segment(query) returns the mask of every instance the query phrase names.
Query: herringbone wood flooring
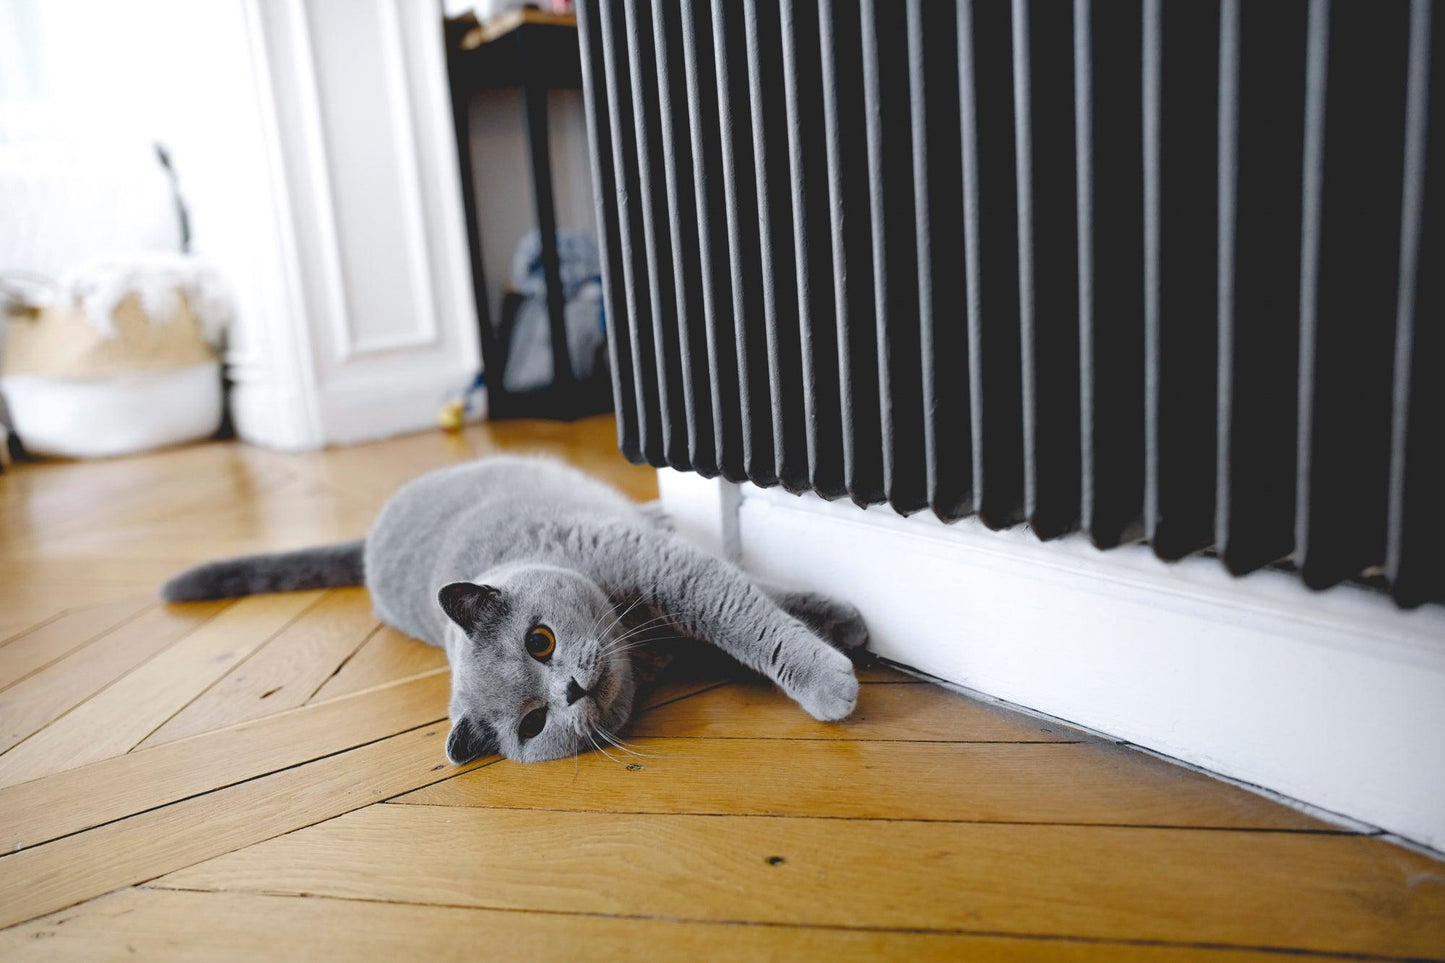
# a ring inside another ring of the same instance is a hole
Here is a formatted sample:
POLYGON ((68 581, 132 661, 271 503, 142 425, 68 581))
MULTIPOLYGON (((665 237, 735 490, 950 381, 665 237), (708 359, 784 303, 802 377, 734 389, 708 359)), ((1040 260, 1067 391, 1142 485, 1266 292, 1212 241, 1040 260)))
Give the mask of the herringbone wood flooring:
POLYGON ((0 476, 0 834, 0 954, 7 958, 685 958, 1266 959, 1285 951, 1322 956, 1445 957, 1445 872, 1430 859, 1318 821, 1229 785, 1043 721, 980 704, 885 669, 868 670, 857 717, 841 727, 814 723, 768 686, 728 676, 671 682, 654 693, 630 730, 631 750, 530 767, 487 758, 458 771, 441 754, 448 686, 443 654, 378 625, 361 588, 164 607, 153 596, 164 576, 202 558, 358 536, 396 485, 435 466, 497 450, 549 451, 611 480, 639 499, 654 495, 653 474, 618 457, 610 421, 566 425, 518 424, 470 428, 462 437, 427 434, 312 455, 280 455, 226 442, 101 463, 26 465, 0 476))

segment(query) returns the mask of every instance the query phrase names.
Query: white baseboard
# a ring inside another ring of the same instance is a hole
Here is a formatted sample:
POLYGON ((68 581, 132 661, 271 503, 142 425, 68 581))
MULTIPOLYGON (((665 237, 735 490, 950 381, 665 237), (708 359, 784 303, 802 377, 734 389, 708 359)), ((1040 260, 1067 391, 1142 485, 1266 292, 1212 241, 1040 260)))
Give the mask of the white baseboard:
POLYGON ((239 437, 252 444, 284 451, 306 451, 320 449, 326 442, 314 410, 314 391, 309 391, 298 385, 273 382, 268 380, 246 381, 237 378, 230 396, 231 414, 239 437))
POLYGON ((328 386, 320 393, 319 404, 326 443, 339 445, 354 444, 438 427, 438 413, 448 399, 460 394, 469 384, 474 374, 472 367, 456 367, 450 370, 427 371, 419 375, 391 377, 341 386, 328 386))
MULTIPOLYGON (((378 378, 371 382, 328 387, 305 394, 289 386, 270 383, 237 383, 232 393, 231 405, 239 436, 250 443, 285 451, 317 450, 325 446, 355 444, 435 428, 442 405, 468 385, 473 375, 469 368, 458 368, 451 371, 427 372, 415 376, 378 378)), ((474 400, 469 420, 486 418, 485 395, 479 407, 474 400)))
MULTIPOLYGON (((904 519, 885 508, 868 509, 744 485, 736 496, 737 559, 751 572, 782 583, 836 594, 858 605, 868 620, 876 653, 940 678, 1113 736, 1206 769, 1384 829, 1439 851, 1445 848, 1445 611, 1437 606, 1401 613, 1383 596, 1351 585, 1316 594, 1285 573, 1268 571, 1233 580, 1215 560, 1197 558, 1166 565, 1141 545, 1100 552, 1078 537, 1042 543, 1025 530, 992 533, 972 519, 946 526, 930 516, 904 519)), ((685 531, 723 511, 724 484, 663 471, 663 501, 685 531)))

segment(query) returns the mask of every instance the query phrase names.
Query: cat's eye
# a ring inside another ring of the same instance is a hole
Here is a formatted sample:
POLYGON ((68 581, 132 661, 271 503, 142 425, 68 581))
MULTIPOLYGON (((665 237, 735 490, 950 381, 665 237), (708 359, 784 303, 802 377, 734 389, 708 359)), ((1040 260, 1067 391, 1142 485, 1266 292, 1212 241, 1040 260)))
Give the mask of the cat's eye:
POLYGON ((524 639, 524 644, 527 651, 532 657, 540 661, 544 661, 550 657, 555 649, 556 643, 555 636, 552 630, 545 625, 539 624, 529 629, 524 639))
POLYGON ((528 740, 538 735, 546 725, 547 717, 547 709, 542 706, 526 714, 522 719, 518 728, 518 735, 521 740, 528 740))

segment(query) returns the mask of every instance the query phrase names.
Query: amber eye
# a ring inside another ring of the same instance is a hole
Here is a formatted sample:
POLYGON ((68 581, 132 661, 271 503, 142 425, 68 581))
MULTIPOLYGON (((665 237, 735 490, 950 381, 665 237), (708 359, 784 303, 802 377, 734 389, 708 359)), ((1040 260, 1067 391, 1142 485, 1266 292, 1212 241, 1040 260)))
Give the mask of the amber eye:
POLYGON ((556 644, 555 636, 551 629, 544 625, 539 624, 530 629, 525 636, 524 642, 527 652, 534 658, 540 661, 544 661, 552 655, 556 644))
POLYGON ((546 725, 547 717, 547 711, 545 707, 539 707, 526 714, 519 724, 518 735, 521 740, 529 740, 539 734, 546 725))

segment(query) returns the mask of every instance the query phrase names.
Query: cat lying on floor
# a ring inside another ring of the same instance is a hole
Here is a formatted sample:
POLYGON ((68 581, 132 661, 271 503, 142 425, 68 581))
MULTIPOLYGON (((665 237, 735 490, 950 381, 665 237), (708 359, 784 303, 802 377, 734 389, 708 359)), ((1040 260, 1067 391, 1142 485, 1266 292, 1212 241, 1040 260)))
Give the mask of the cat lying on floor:
POLYGON ((630 651, 645 630, 661 627, 682 636, 708 642, 772 680, 816 719, 841 720, 854 710, 859 686, 850 659, 839 650, 861 647, 868 634, 855 608, 811 593, 783 592, 756 584, 734 566, 704 553, 664 528, 615 490, 561 464, 539 459, 497 457, 453 466, 415 479, 391 497, 365 539, 335 545, 211 562, 177 575, 161 591, 167 601, 214 599, 269 592, 365 584, 379 617, 389 626, 447 651, 453 675, 447 757, 457 765, 495 751, 518 761, 541 761, 573 755, 615 738, 631 714, 637 689, 630 651))

